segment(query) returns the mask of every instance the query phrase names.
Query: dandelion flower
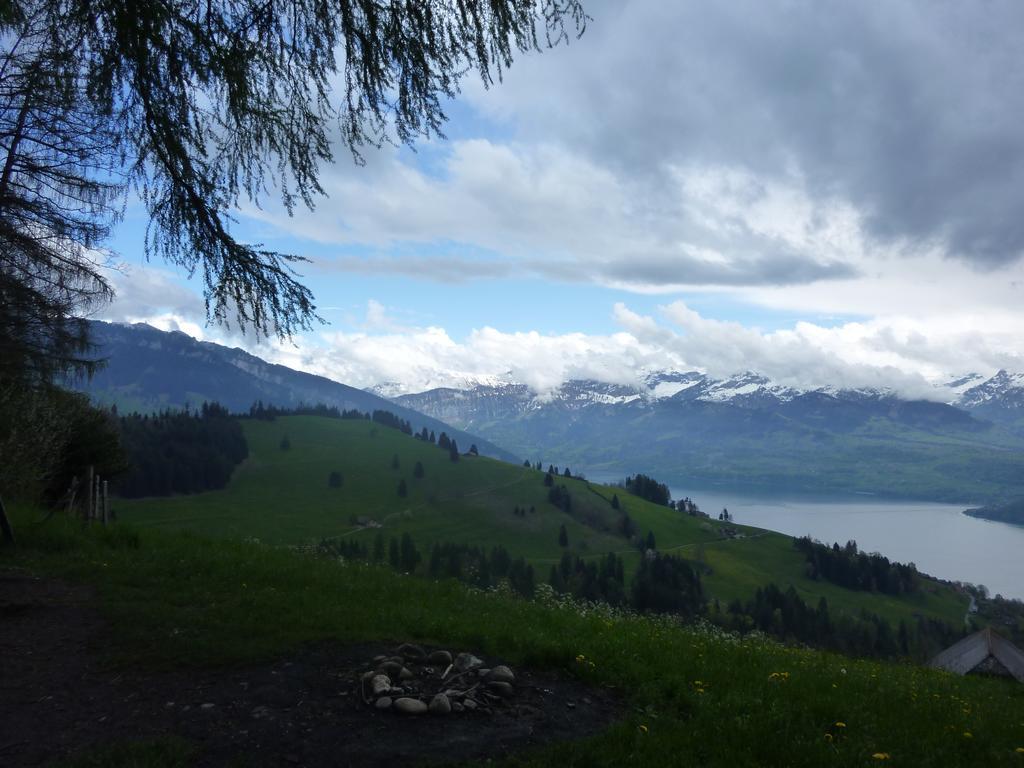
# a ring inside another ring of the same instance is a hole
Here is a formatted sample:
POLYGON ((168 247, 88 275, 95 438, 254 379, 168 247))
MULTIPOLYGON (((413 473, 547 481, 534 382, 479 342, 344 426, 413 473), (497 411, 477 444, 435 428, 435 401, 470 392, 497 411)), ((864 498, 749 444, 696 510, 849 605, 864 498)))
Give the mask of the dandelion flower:
POLYGON ((846 727, 846 723, 841 721, 838 721, 835 723, 835 727, 840 728, 844 728, 846 727))
POLYGON ((641 733, 646 734, 649 732, 648 726, 643 724, 642 724, 638 726, 638 729, 641 733))
POLYGON ((872 755, 873 759, 881 761, 888 760, 892 757, 889 753, 881 752, 877 752, 872 755))
POLYGON ((964 731, 963 733, 963 737, 968 739, 973 738, 972 732, 968 731, 964 731))

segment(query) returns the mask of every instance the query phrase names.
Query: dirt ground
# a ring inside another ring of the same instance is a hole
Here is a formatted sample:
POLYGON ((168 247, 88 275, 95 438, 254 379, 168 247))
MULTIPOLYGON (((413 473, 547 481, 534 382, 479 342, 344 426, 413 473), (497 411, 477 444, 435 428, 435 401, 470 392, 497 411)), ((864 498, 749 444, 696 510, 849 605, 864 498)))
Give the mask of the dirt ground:
MULTIPOLYGON (((219 766, 234 762, 243 765, 359 766, 432 764, 502 757, 554 741, 584 738, 610 725, 622 711, 610 693, 596 690, 571 679, 537 674, 516 666, 517 694, 512 703, 493 713, 466 712, 444 716, 409 716, 377 711, 363 703, 355 681, 369 660, 399 644, 348 646, 324 644, 265 665, 219 670, 184 669, 158 673, 137 669, 109 668, 98 653, 108 632, 88 588, 9 571, 0 573, 0 766, 36 766, 110 744, 176 735, 198 746, 197 766, 219 766)), ((489 656, 489 665, 502 662, 489 656)))

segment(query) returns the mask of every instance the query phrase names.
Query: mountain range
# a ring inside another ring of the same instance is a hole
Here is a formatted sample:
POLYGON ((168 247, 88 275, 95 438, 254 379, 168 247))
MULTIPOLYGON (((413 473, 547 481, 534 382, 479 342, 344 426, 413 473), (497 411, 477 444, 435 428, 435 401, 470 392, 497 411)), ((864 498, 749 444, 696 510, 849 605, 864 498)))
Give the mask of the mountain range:
POLYGON ((233 412, 245 412, 257 401, 281 407, 318 404, 367 412, 385 409, 410 422, 416 431, 424 427, 436 433, 447 432, 464 450, 475 444, 481 454, 516 462, 516 456, 483 438, 368 392, 321 377, 267 362, 240 349, 197 340, 181 332, 165 332, 144 324, 117 324, 96 321, 90 324, 91 338, 105 364, 91 380, 71 383, 73 387, 85 392, 98 402, 117 406, 122 411, 152 412, 161 409, 200 405, 203 401, 219 402, 233 412))
MULTIPOLYGON (((721 380, 695 370, 691 371, 659 371, 646 374, 641 386, 605 383, 593 380, 570 380, 551 392, 537 393, 524 384, 504 381, 470 383, 462 387, 439 387, 408 394, 400 384, 387 383, 368 388, 370 392, 395 401, 416 402, 448 397, 464 403, 468 400, 506 398, 517 401, 521 408, 542 408, 556 401, 571 407, 657 402, 666 400, 729 403, 744 407, 753 407, 778 405, 807 395, 823 395, 846 401, 853 400, 899 398, 893 389, 823 387, 800 389, 775 383, 761 374, 746 372, 721 380)), ((990 420, 1016 422, 1024 413, 1024 374, 1002 370, 990 377, 975 373, 957 377, 936 387, 934 395, 923 402, 941 402, 990 420)))
POLYGON ((264 361, 246 352, 141 325, 94 323, 91 332, 108 364, 91 381, 78 385, 98 401, 141 412, 215 400, 236 411, 245 411, 256 401, 282 406, 319 403, 361 411, 390 410, 416 427, 448 432, 465 448, 474 443, 482 453, 514 462, 527 458, 581 471, 596 480, 617 480, 636 472, 654 475, 678 492, 715 485, 761 492, 862 493, 980 504, 1024 493, 1024 376, 1003 371, 991 377, 964 375, 939 389, 935 400, 909 400, 889 390, 826 388, 803 390, 783 386, 753 372, 719 380, 698 371, 649 372, 640 387, 575 379, 548 393, 537 393, 524 384, 489 380, 463 388, 437 388, 414 394, 397 394, 388 384, 369 392, 264 361))
POLYGON ((803 390, 782 386, 751 372, 720 380, 698 371, 664 371, 647 374, 642 387, 575 379, 543 395, 517 383, 481 384, 463 389, 443 388, 392 397, 393 401, 480 434, 522 455, 554 454, 602 478, 640 471, 653 472, 676 486, 718 484, 790 491, 871 493, 957 500, 986 499, 1024 484, 1024 376, 1001 371, 991 378, 975 375, 960 377, 937 389, 935 400, 908 400, 889 390, 826 388, 803 390))

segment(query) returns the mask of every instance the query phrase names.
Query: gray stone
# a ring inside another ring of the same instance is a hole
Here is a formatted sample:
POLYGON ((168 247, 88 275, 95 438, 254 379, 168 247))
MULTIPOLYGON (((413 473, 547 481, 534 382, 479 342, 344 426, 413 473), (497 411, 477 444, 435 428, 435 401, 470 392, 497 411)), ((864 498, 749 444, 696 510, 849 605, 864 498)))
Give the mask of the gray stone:
POLYGON ((426 713, 429 707, 423 702, 417 699, 404 697, 398 699, 393 702, 394 709, 404 714, 415 715, 426 713))
POLYGON ((373 663, 378 664, 383 662, 387 660, 387 657, 383 655, 378 655, 373 658, 373 663))
POLYGON ((373 677, 370 682, 371 691, 374 696, 379 696, 388 692, 391 688, 391 679, 386 675, 380 674, 373 677))
POLYGON ((515 682, 515 676, 511 669, 507 666, 503 665, 499 665, 491 669, 486 676, 487 681, 510 683, 515 682))
POLYGON ((461 673, 469 670, 476 669, 482 666, 484 662, 480 659, 468 653, 460 653, 455 659, 453 663, 456 670, 461 673))
POLYGON ((398 679, 404 667, 402 664, 391 661, 388 661, 381 664, 379 668, 379 673, 384 674, 393 679, 398 679))
POLYGON ((453 711, 458 712, 462 712, 464 709, 463 703, 456 702, 452 704, 453 711))
POLYGON ((510 698, 515 695, 515 689, 510 683, 497 681, 495 682, 490 682, 487 684, 488 690, 499 695, 504 698, 510 698))
POLYGON ((417 645, 407 643, 400 646, 397 650, 398 654, 407 659, 419 660, 424 658, 426 655, 425 649, 417 645))
POLYGON ((387 696, 381 696, 375 703, 376 709, 381 710, 385 710, 391 708, 393 701, 391 697, 387 696))
POLYGON ((452 663, 452 656, 450 652, 446 650, 434 650, 428 657, 427 661, 432 664, 439 665, 448 665, 452 663))
POLYGON ((404 680, 408 680, 414 677, 413 673, 409 669, 402 667, 399 674, 399 679, 404 680))
POLYGON ((452 708, 448 697, 441 693, 433 697, 429 705, 429 711, 433 714, 446 714, 450 713, 452 708))
POLYGON ((477 709, 477 703, 472 699, 466 698, 462 705, 469 710, 473 710, 477 709))

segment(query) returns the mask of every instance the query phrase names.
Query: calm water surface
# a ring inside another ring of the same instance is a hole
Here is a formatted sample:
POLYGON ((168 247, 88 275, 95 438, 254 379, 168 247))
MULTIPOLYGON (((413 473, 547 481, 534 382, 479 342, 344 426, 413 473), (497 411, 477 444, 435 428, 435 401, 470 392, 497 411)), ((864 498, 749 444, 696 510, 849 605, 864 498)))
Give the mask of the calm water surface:
POLYGON ((919 570, 941 578, 983 584, 994 594, 1024 599, 1024 527, 972 518, 962 514, 965 505, 953 505, 930 502, 857 500, 757 497, 717 489, 709 490, 672 488, 673 498, 691 497, 704 511, 716 517, 723 507, 729 510, 736 522, 764 528, 795 536, 808 535, 827 543, 855 540, 862 551, 877 551, 894 560, 915 563, 919 570))

